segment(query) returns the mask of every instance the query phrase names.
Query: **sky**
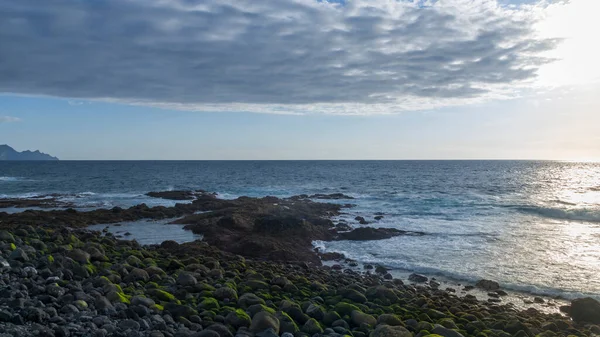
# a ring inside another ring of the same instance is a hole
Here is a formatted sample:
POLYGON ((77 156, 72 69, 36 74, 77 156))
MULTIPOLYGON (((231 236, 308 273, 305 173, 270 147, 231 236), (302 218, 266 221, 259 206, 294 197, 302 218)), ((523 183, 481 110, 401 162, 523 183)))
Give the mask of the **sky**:
POLYGON ((37 149, 67 160, 336 159, 523 159, 600 160, 600 48, 598 41, 600 2, 593 0, 552 1, 548 0, 365 0, 343 1, 289 0, 47 0, 0 0, 0 141, 20 150, 37 149))

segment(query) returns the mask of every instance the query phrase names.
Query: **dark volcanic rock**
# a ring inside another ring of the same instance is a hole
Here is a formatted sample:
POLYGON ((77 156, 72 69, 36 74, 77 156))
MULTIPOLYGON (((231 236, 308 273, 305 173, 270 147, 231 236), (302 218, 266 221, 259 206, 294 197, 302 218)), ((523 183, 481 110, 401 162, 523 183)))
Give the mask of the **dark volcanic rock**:
POLYGON ((490 291, 494 291, 499 289, 500 287, 498 283, 494 281, 482 279, 483 280, 478 281, 475 286, 482 289, 490 291))
POLYGON ((569 313, 573 320, 579 322, 587 322, 591 323, 600 324, 600 304, 597 300, 590 298, 580 298, 572 301, 569 313))
POLYGON ((330 200, 349 199, 354 199, 354 197, 342 194, 343 193, 334 193, 332 194, 314 194, 309 197, 309 198, 316 199, 330 200))
POLYGON ((194 200, 198 198, 196 197, 203 196, 213 196, 217 195, 213 193, 208 193, 202 190, 191 191, 187 190, 178 190, 174 191, 170 191, 150 192, 145 194, 151 197, 172 200, 194 200))
POLYGON ((361 227, 348 232, 338 233, 334 239, 337 240, 352 240, 356 241, 365 240, 380 240, 402 235, 424 235, 424 233, 418 232, 412 232, 400 230, 392 228, 381 228, 365 227, 361 227))
POLYGON ((412 273, 414 274, 409 275, 408 279, 413 282, 422 283, 429 281, 427 280, 429 279, 425 276, 420 274, 412 273))

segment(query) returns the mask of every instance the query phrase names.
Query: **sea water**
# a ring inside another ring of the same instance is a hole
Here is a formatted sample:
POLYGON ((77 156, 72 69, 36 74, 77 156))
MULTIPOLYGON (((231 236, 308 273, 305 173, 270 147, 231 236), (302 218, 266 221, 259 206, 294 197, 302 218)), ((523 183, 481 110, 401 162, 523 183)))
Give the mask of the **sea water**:
MULTIPOLYGON (((333 201, 356 204, 335 220, 345 220, 352 226, 360 226, 353 218, 361 215, 374 226, 426 232, 424 236, 402 236, 380 241, 362 241, 314 242, 321 250, 340 252, 360 262, 385 265, 399 272, 417 272, 457 281, 475 281, 482 278, 496 280, 506 289, 567 298, 590 296, 600 299, 600 197, 600 163, 588 163, 539 161, 163 161, 122 162, 116 161, 78 162, 0 162, 0 197, 29 197, 55 193, 61 194, 62 199, 87 208, 120 206, 126 207, 138 204, 173 206, 175 201, 150 198, 144 195, 150 191, 185 189, 202 189, 218 192, 221 198, 271 195, 281 197, 303 194, 342 192, 356 199, 333 201), (373 217, 380 212, 384 217, 377 222, 373 217)), ((161 226, 147 229, 159 231, 159 235, 153 235, 146 230, 144 236, 162 238, 169 230, 161 226)), ((171 229, 181 238, 181 227, 171 229)))

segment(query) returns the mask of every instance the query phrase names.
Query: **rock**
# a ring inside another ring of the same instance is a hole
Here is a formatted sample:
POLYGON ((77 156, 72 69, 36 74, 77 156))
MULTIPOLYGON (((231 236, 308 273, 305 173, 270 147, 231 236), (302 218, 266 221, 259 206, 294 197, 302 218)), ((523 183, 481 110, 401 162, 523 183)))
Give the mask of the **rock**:
POLYGON ((377 323, 377 321, 373 316, 369 315, 357 310, 353 310, 350 316, 352 321, 354 325, 359 326, 361 326, 361 324, 366 324, 371 326, 375 326, 377 323))
POLYGON ((307 308, 305 312, 310 317, 314 318, 318 320, 322 320, 325 314, 325 313, 322 307, 311 303, 307 308))
POLYGON ((247 327, 251 324, 251 318, 241 309, 237 309, 237 310, 229 313, 225 318, 225 323, 226 323, 234 327, 234 328, 247 327))
POLYGON ((403 321, 396 315, 392 314, 383 314, 379 316, 377 320, 377 325, 383 324, 393 326, 398 326, 403 325, 403 321))
POLYGON ((494 281, 482 279, 483 280, 478 281, 475 286, 482 289, 490 291, 494 291, 499 289, 500 287, 498 283, 494 281))
POLYGON ((401 326, 379 325, 372 333, 371 331, 370 337, 411 337, 414 335, 405 328, 401 326))
POLYGON ((118 327, 123 330, 129 330, 138 331, 140 328, 140 324, 136 321, 131 319, 127 319, 127 320, 120 321, 118 324, 118 327))
POLYGON ((168 312, 172 315, 173 318, 182 317, 186 318, 193 315, 197 315, 198 314, 195 310, 190 307, 186 305, 181 305, 174 303, 166 303, 164 306, 164 310, 168 312))
POLYGON ((205 329, 210 330, 216 331, 219 335, 221 337, 233 337, 233 335, 231 331, 227 327, 222 324, 218 323, 214 323, 216 324, 212 324, 205 329))
POLYGON ((359 222, 360 224, 365 225, 369 223, 369 222, 365 220, 365 218, 361 216, 357 216, 356 218, 355 216, 355 220, 359 222))
POLYGON ((245 293, 240 297, 238 301, 238 305, 242 308, 247 308, 252 305, 257 304, 265 304, 265 301, 254 294, 252 293, 245 293))
POLYGON ((442 326, 436 324, 431 332, 435 334, 437 334, 444 337, 463 337, 465 336, 455 330, 449 329, 442 326))
POLYGON ((12 319, 13 315, 9 312, 5 310, 0 310, 0 322, 10 322, 12 319))
POLYGON ((9 243, 15 243, 14 236, 10 233, 4 230, 3 230, 1 231, 0 232, 0 241, 3 241, 9 243))
POLYGON ((219 333, 213 330, 210 330, 206 329, 199 332, 197 332, 191 335, 191 337, 220 337, 219 333))
POLYGON ((367 302, 367 298, 364 295, 357 291, 353 289, 348 289, 342 294, 345 298, 357 303, 363 303, 367 302))
POLYGON ((227 299, 232 300, 236 300, 238 299, 237 292, 233 289, 229 287, 225 286, 219 288, 214 291, 213 296, 217 299, 222 301, 227 299))
POLYGON ((192 286, 197 284, 197 280, 192 274, 183 272, 178 276, 177 280, 177 284, 183 286, 192 286))
POLYGON ((26 262, 29 261, 29 257, 28 256, 23 249, 19 248, 16 248, 9 256, 9 260, 13 260, 22 262, 26 262))
POLYGON ((134 296, 131 300, 131 304, 134 305, 139 305, 147 307, 152 307, 155 303, 155 301, 151 299, 146 297, 134 296))
POLYGON ((312 336, 315 334, 319 334, 323 333, 323 329, 317 320, 313 318, 311 318, 302 326, 301 331, 308 334, 312 336))
POLYGON ((140 281, 147 282, 150 278, 148 272, 143 269, 137 268, 135 268, 131 271, 130 271, 128 275, 124 278, 125 282, 135 282, 140 281))
POLYGON ((428 278, 425 276, 420 274, 414 273, 412 274, 410 274, 408 278, 409 280, 410 281, 419 283, 423 283, 428 281, 428 278))
POLYGON ((579 322, 585 322, 597 324, 600 324, 600 302, 594 299, 587 297, 589 298, 582 298, 576 299, 571 302, 571 306, 569 312, 574 321, 579 322))
POLYGON ((328 253, 324 253, 320 254, 321 259, 324 261, 337 261, 341 260, 345 258, 344 254, 339 253, 335 252, 326 252, 328 253))
POLYGON ((86 249, 86 251, 90 256, 90 260, 93 261, 97 261, 106 262, 109 260, 108 259, 103 252, 101 252, 98 248, 94 247, 90 247, 86 249))
POLYGON ((90 258, 90 254, 80 249, 74 249, 67 254, 71 259, 72 259, 80 264, 85 264, 89 263, 90 258))
POLYGON ((250 329, 251 332, 258 333, 270 328, 277 334, 279 333, 279 326, 280 322, 274 315, 270 313, 265 311, 261 311, 254 315, 251 322, 250 329))
POLYGON ((270 329, 267 329, 262 332, 256 334, 255 336, 260 337, 278 337, 280 336, 276 333, 275 333, 273 329, 269 328, 270 329))
POLYGON ((343 193, 335 193, 331 194, 314 194, 308 197, 308 198, 313 199, 321 199, 330 200, 349 199, 354 199, 354 197, 342 194, 343 193))
POLYGON ((351 240, 356 241, 377 240, 381 240, 390 238, 402 235, 424 235, 424 233, 418 232, 409 232, 400 230, 393 228, 382 228, 364 227, 360 227, 348 232, 338 233, 334 240, 351 240))

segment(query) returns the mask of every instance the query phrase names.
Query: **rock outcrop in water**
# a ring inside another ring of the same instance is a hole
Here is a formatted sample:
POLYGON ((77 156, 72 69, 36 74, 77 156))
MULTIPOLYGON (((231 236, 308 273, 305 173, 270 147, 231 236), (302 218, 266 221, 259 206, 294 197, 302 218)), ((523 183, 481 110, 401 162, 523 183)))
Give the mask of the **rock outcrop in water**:
POLYGON ((6 161, 13 160, 17 161, 22 160, 33 161, 37 161, 60 160, 57 158, 41 152, 37 150, 35 151, 28 151, 19 152, 15 150, 11 147, 7 145, 0 145, 0 161, 6 161))
MULTIPOLYGON (((127 209, 117 208, 81 212, 74 209, 48 211, 28 210, 18 214, 0 213, 0 227, 10 228, 19 225, 31 225, 83 227, 94 224, 125 222, 146 219, 157 219, 180 218, 172 223, 186 225, 185 228, 203 236, 206 242, 222 250, 252 258, 283 262, 300 261, 321 264, 318 254, 313 249, 312 242, 316 240, 380 240, 402 235, 422 235, 423 233, 410 232, 388 228, 377 228, 363 227, 348 231, 339 232, 330 218, 339 214, 344 208, 352 206, 311 201, 312 196, 296 196, 288 198, 265 197, 261 198, 242 197, 232 200, 219 199, 215 194, 199 190, 197 191, 181 191, 149 192, 148 196, 178 200, 192 200, 191 203, 179 203, 172 207, 138 205, 127 209)), ((346 197, 336 194, 331 194, 333 199, 346 197)), ((11 202, 11 200, 0 200, 0 204, 11 202)), ((50 202, 44 205, 49 208, 54 203, 50 202)))

